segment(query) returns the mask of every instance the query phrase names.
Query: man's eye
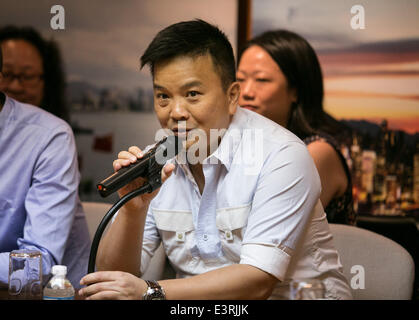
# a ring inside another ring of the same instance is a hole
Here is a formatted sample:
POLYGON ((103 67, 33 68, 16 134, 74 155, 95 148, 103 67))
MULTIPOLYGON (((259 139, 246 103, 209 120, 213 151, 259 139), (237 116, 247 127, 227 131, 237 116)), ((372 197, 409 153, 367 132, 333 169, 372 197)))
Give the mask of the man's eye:
POLYGON ((31 80, 35 78, 37 76, 33 75, 28 75, 22 74, 21 76, 23 80, 31 80))
POLYGON ((168 97, 168 95, 163 93, 159 93, 155 96, 159 99, 167 99, 168 97))
POLYGON ((197 91, 189 91, 187 95, 189 97, 197 97, 200 93, 197 91))

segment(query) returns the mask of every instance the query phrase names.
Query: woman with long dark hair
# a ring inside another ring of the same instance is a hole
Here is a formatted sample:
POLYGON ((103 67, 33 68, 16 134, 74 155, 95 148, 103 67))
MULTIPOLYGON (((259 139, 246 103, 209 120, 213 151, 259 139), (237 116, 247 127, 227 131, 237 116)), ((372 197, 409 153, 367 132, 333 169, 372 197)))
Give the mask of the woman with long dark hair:
POLYGON ((240 106, 256 112, 274 121, 290 130, 306 143, 309 151, 313 158, 319 173, 322 184, 321 200, 327 214, 329 222, 336 223, 355 224, 355 218, 352 197, 352 188, 350 172, 336 139, 337 135, 342 132, 342 127, 338 121, 323 110, 323 81, 321 68, 314 50, 306 40, 297 34, 286 30, 267 31, 249 41, 240 53, 237 75, 237 80, 241 86, 241 92, 239 102, 240 106))

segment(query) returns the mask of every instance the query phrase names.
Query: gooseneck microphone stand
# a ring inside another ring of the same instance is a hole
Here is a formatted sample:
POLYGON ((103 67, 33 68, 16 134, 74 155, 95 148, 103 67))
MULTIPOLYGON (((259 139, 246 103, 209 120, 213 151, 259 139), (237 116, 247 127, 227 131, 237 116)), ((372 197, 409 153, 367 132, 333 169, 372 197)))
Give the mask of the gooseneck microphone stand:
POLYGON ((103 233, 107 226, 109 222, 118 210, 127 202, 135 197, 143 194, 152 192, 161 186, 161 170, 162 166, 158 165, 156 162, 152 163, 150 161, 150 167, 149 171, 148 180, 143 186, 127 194, 111 207, 109 211, 105 215, 99 225, 96 232, 92 242, 89 259, 88 268, 88 273, 91 273, 95 271, 95 266, 98 247, 103 233))

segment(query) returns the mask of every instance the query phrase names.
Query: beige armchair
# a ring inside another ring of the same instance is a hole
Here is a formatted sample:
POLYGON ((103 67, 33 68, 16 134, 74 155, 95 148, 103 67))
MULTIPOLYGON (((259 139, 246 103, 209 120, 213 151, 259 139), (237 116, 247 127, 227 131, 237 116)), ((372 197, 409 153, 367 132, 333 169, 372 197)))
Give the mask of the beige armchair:
MULTIPOLYGON (((82 202, 83 207, 85 212, 90 236, 92 241, 98 226, 102 219, 111 207, 112 205, 107 203, 93 202, 82 202)), ((158 280, 163 278, 164 272, 168 273, 167 269, 171 269, 166 263, 166 259, 164 251, 162 245, 156 250, 156 251, 146 271, 141 277, 145 279, 149 279, 158 280)))
POLYGON ((412 257, 405 249, 395 242, 385 237, 373 232, 360 228, 351 226, 336 224, 330 224, 330 228, 334 238, 335 247, 339 253, 344 269, 344 273, 348 280, 351 287, 354 299, 361 300, 407 300, 412 298, 414 278, 414 263, 412 257))

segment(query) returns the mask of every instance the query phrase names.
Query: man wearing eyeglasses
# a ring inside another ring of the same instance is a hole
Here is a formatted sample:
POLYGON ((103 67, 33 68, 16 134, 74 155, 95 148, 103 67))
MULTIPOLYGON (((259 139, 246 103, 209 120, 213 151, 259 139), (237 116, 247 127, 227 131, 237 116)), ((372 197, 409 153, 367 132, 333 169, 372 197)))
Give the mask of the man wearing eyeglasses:
POLYGON ((86 271, 90 247, 90 241, 85 216, 78 195, 79 176, 75 143, 72 131, 66 122, 34 105, 22 102, 36 103, 44 85, 42 78, 39 59, 35 57, 29 58, 25 56, 31 52, 30 47, 25 49, 19 41, 0 46, 6 52, 3 69, 0 49, 0 175, 1 179, 0 188, 0 287, 8 285, 9 254, 12 250, 29 249, 40 251, 42 255, 42 272, 46 281, 52 265, 63 264, 68 267, 68 278, 75 287, 79 287, 79 281, 86 271), (13 50, 17 50, 12 57, 8 54, 13 50), (14 100, 10 95, 22 100, 14 100))
POLYGON ((39 107, 68 122, 69 118, 65 94, 65 73, 62 65, 60 49, 53 40, 44 39, 38 31, 31 27, 19 27, 10 25, 0 28, 0 42, 3 52, 4 65, 3 68, 3 76, 0 80, 0 89, 10 97, 21 102, 31 104, 39 107))
POLYGON ((43 98, 44 87, 42 59, 40 54, 34 46, 24 40, 9 40, 2 43, 3 59, 3 69, 2 76, 0 76, 0 90, 7 94, 9 96, 21 102, 31 104, 36 106, 40 106, 43 98))

